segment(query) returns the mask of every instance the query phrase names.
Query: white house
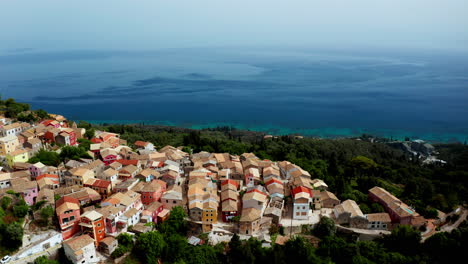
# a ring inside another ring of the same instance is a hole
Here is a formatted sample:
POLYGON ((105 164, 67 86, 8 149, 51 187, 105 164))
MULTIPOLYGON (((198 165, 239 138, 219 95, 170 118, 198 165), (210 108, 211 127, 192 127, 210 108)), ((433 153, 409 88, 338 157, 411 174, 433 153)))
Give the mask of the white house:
POLYGON ((79 264, 95 263, 99 262, 99 258, 97 257, 95 248, 94 241, 90 236, 86 234, 87 235, 83 235, 76 237, 72 238, 64 242, 63 245, 65 253, 68 259, 74 263, 79 264))

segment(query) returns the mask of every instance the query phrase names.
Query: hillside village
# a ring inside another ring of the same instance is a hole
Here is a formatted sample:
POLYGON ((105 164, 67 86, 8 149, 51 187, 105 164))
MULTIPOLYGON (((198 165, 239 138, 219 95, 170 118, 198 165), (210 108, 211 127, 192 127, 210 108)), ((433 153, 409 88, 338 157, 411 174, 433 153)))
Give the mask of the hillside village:
POLYGON ((52 208, 55 212, 52 216, 30 209, 31 213, 24 216, 25 236, 38 238, 29 244, 23 242, 23 246, 12 258, 12 263, 25 263, 33 260, 32 256, 48 255, 51 248, 63 247, 66 255, 73 263, 93 263, 109 260, 112 253, 118 246, 116 238, 121 233, 142 233, 151 230, 152 226, 167 220, 173 208, 180 207, 186 212, 191 227, 187 237, 190 244, 228 242, 235 232, 244 240, 252 236, 268 242, 283 243, 292 234, 300 232, 303 226, 315 226, 323 216, 329 217, 340 227, 363 235, 376 236, 389 233, 397 224, 409 225, 419 228, 423 226, 426 233, 432 232, 446 219, 442 211, 436 220, 427 220, 412 208, 383 188, 375 187, 368 190, 368 199, 383 206, 385 212, 364 214, 354 200, 340 201, 335 194, 328 189, 327 183, 288 161, 261 160, 252 153, 245 153, 239 156, 226 153, 191 153, 187 148, 167 146, 158 149, 150 142, 126 142, 117 134, 97 130, 90 139, 88 158, 70 159, 55 166, 47 165, 40 162, 28 163, 42 149, 59 153, 64 146, 77 146, 87 131, 60 115, 50 115, 51 118, 32 123, 21 122, 0 116, 0 154, 4 166, 0 175, 0 196, 21 203, 20 198, 31 208, 52 208), (270 236, 272 226, 283 229, 284 235, 270 236), (33 228, 37 221, 48 222, 47 228, 33 228), (206 232, 208 239, 201 239, 206 232))

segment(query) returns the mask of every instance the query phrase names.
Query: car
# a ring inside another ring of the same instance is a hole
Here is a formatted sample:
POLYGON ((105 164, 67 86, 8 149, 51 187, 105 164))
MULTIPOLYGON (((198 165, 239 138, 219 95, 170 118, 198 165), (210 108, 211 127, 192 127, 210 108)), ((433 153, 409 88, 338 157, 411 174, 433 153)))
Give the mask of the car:
POLYGON ((7 263, 11 260, 11 256, 7 255, 3 257, 0 261, 1 264, 3 264, 7 263))

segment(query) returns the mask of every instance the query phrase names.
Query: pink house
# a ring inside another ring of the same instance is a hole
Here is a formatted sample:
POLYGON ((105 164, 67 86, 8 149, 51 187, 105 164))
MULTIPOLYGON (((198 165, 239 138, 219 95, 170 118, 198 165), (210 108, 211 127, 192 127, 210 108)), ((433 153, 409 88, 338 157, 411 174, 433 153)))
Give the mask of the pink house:
POLYGON ((112 163, 118 159, 120 158, 118 154, 114 149, 106 148, 100 150, 100 155, 101 159, 105 164, 106 166, 112 163))
POLYGON ((43 164, 41 162, 37 162, 29 167, 30 175, 31 173, 31 178, 34 179, 38 177, 38 176, 46 173, 47 171, 47 167, 43 164))
POLYGON ((71 237, 80 231, 80 227, 79 224, 81 219, 80 210, 80 204, 78 199, 67 196, 63 196, 63 197, 56 201, 56 213, 59 223, 63 239, 65 240, 71 237))
POLYGON ((148 205, 146 209, 142 212, 142 219, 146 219, 147 222, 151 221, 155 223, 158 223, 158 214, 160 214, 163 210, 164 208, 162 203, 155 201, 148 205))
POLYGON ((154 202, 159 201, 162 195, 166 190, 166 184, 164 181, 158 180, 153 180, 153 181, 146 183, 144 187, 140 191, 142 199, 143 204, 148 205, 154 202))
POLYGON ((28 205, 31 206, 36 202, 36 198, 38 195, 38 186, 36 181, 30 181, 23 178, 19 178, 15 179, 12 179, 11 182, 12 189, 17 193, 20 193, 23 198, 28 205))

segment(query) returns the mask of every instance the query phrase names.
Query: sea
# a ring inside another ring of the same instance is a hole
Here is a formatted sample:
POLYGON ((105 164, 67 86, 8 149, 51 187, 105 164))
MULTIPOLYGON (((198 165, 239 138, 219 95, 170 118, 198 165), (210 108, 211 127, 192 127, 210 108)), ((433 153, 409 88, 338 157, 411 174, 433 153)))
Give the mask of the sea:
POLYGON ((12 97, 19 101, 30 103, 34 109, 42 108, 52 113, 59 113, 73 120, 83 120, 97 124, 124 123, 152 124, 199 128, 226 126, 263 132, 275 135, 294 134, 318 137, 351 137, 365 133, 397 139, 421 139, 431 142, 465 142, 468 138, 468 53, 447 51, 387 49, 352 49, 297 47, 212 47, 202 48, 139 50, 46 50, 24 49, 5 50, 0 52, 0 93, 3 99, 12 97))

